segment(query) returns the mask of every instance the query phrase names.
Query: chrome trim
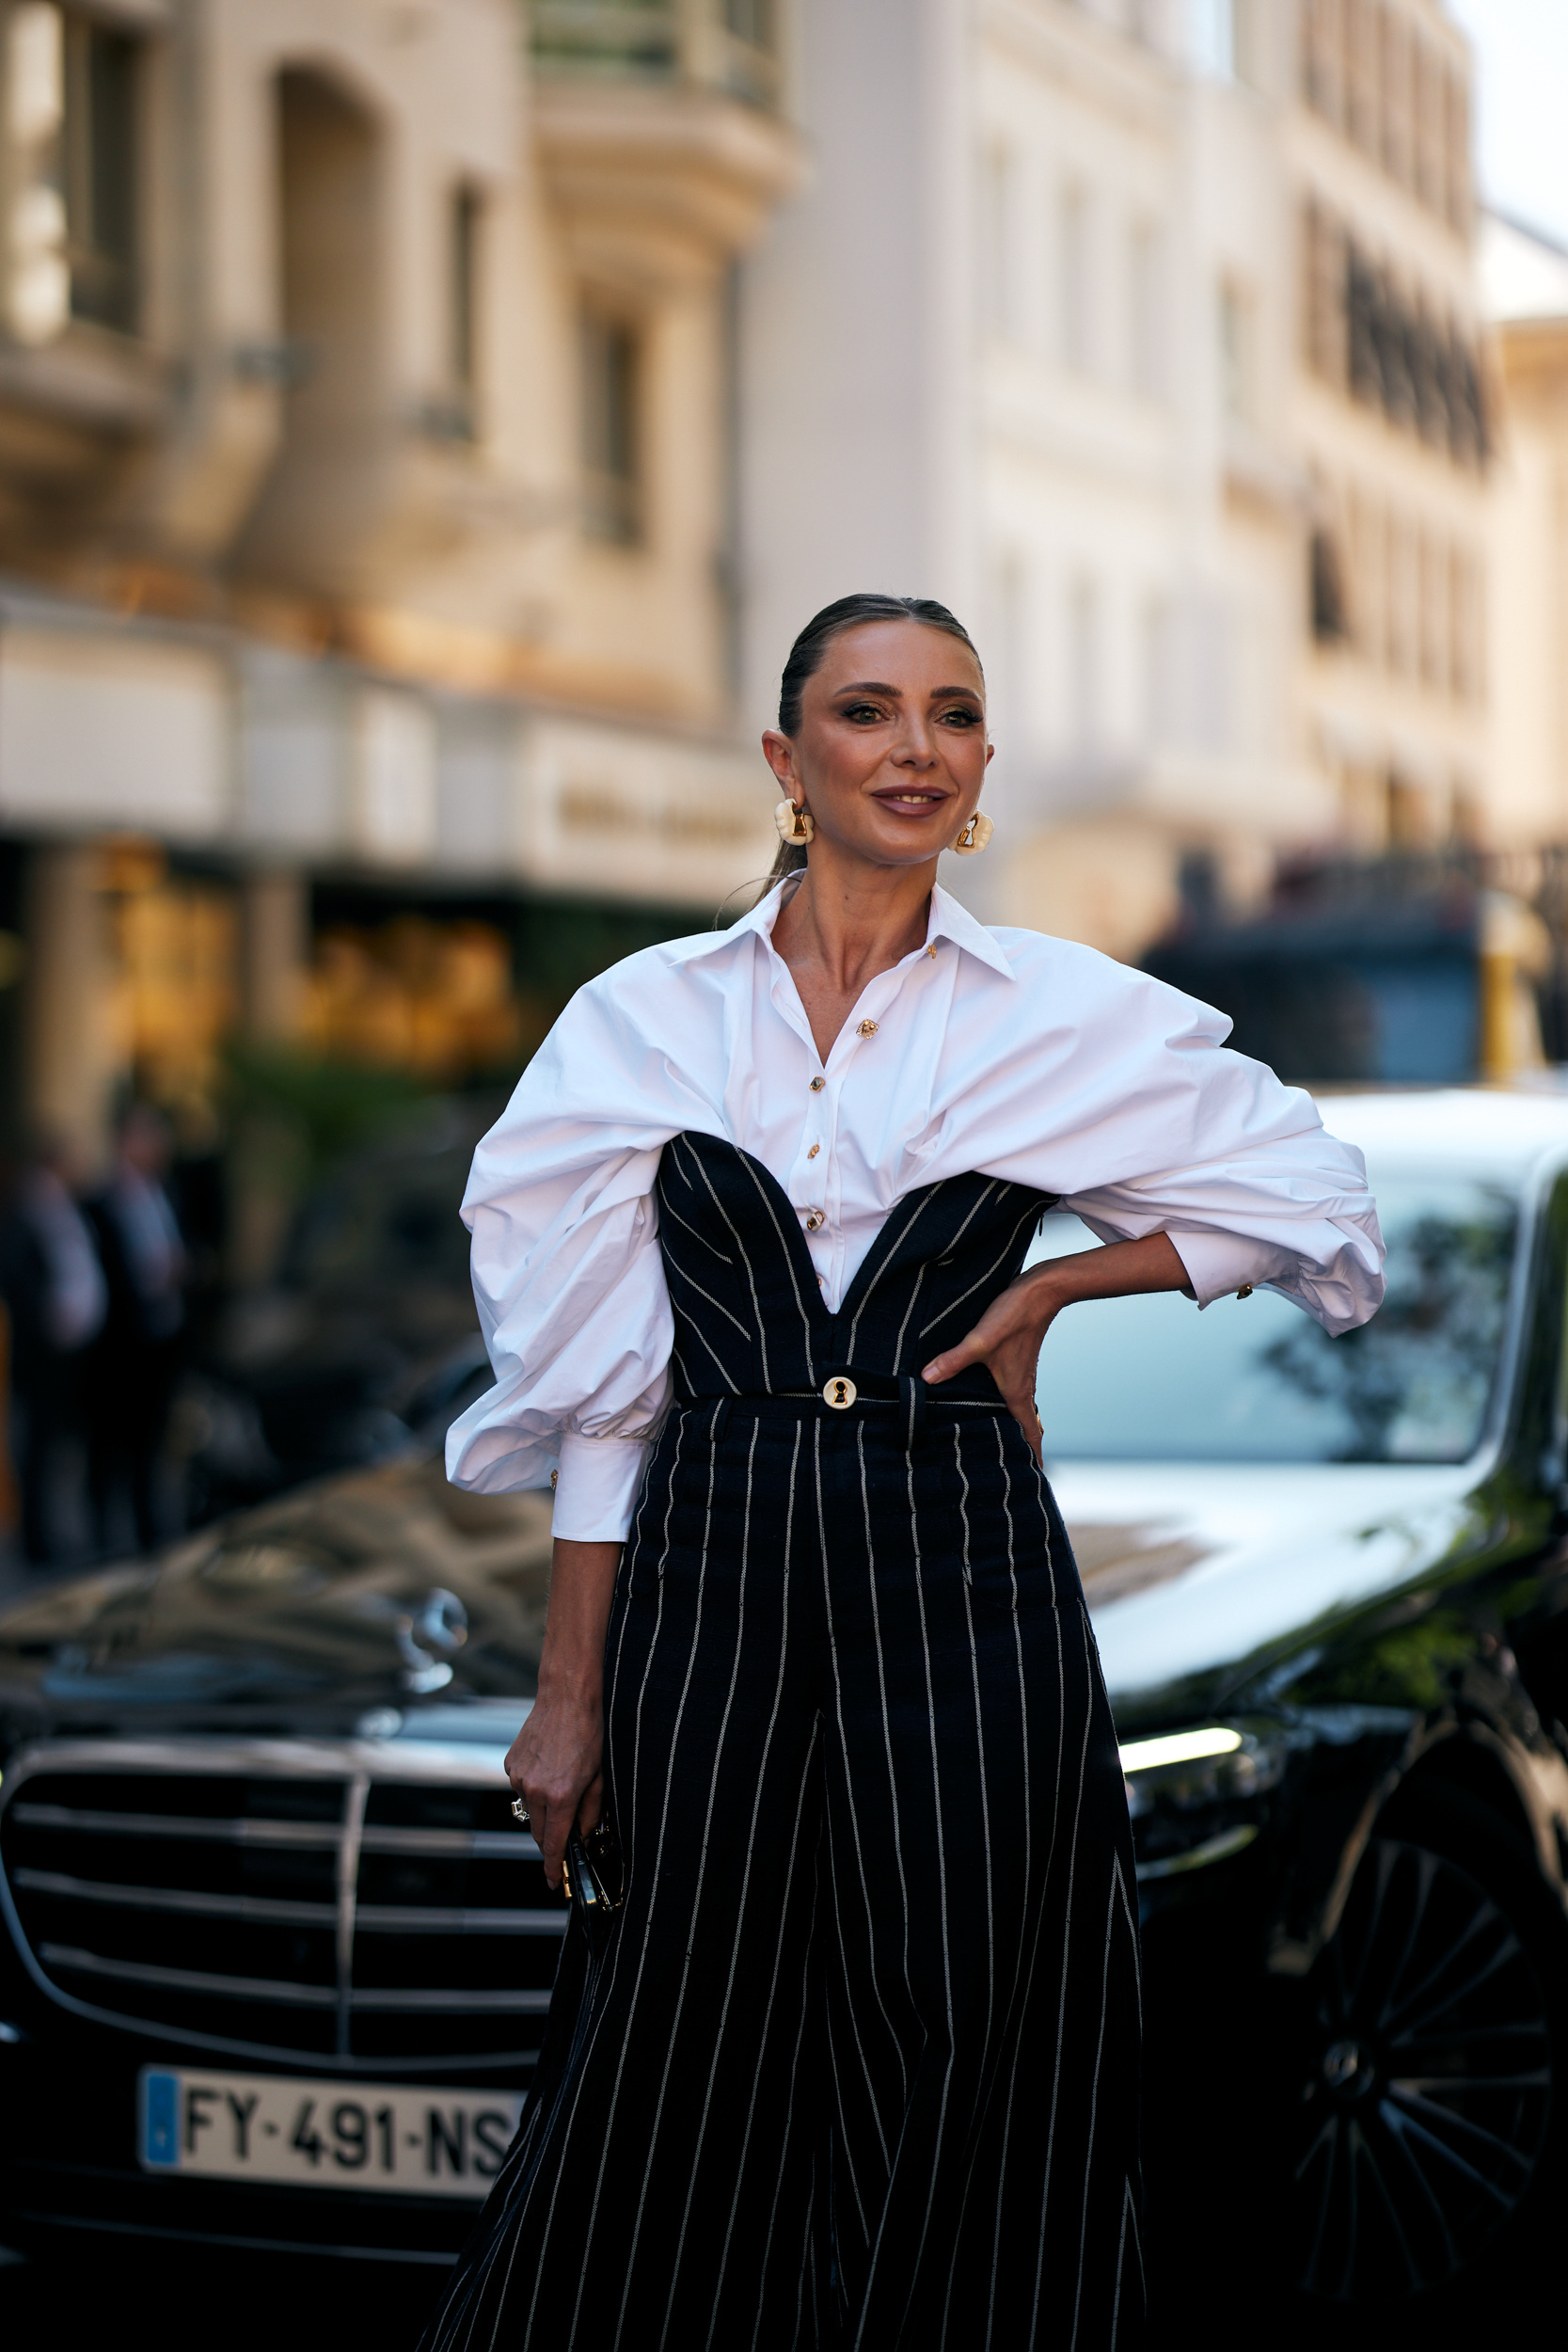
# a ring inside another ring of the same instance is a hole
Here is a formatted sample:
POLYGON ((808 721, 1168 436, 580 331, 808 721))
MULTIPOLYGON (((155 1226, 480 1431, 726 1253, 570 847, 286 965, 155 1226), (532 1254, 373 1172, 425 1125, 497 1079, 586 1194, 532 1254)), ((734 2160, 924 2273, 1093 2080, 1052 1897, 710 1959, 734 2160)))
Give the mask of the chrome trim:
POLYGON ((341 1836, 337 1856, 336 1953, 338 1997, 336 2048, 339 2056, 347 2056, 350 2048, 352 1974, 360 1841, 371 1780, 367 1771, 356 1771, 348 1783, 343 1811, 341 1836))
MULTIPOLYGON (((404 1989, 371 1988, 352 1994, 354 2010, 406 2012, 461 2010, 473 2013, 500 2014, 546 2014, 553 1995, 546 1990, 478 1991, 430 1988, 404 1989)), ((453 2067, 463 2061, 448 2057, 446 2063, 453 2067)))
POLYGON ((335 2009, 339 1998, 336 1988, 296 1985, 281 1980, 234 1978, 162 1966, 154 1963, 112 1960, 74 1947, 43 1943, 39 1956, 50 1965, 75 1973, 183 1991, 199 1992, 221 1997, 271 2003, 285 2007, 335 2009))
MULTIPOLYGON (((217 1895, 79 1879, 66 1874, 23 1867, 14 1872, 14 1883, 67 1899, 171 1913, 267 1923, 328 1927, 338 1918, 337 1905, 256 1897, 217 1895)), ((356 1905, 355 1929, 374 1932, 420 1933, 563 1934, 569 1915, 565 1911, 467 1909, 454 1907, 356 1905)))
POLYGON ((503 1748, 357 1739, 302 1738, 295 1740, 194 1735, 188 1738, 59 1738, 24 1748, 7 1768, 7 1785, 11 1794, 30 1777, 46 1771, 149 1771, 235 1777, 346 1780, 356 1771, 367 1771, 376 1782, 441 1783, 461 1787, 507 1787, 502 1763, 503 1748))
POLYGON ((0 1817, 16 1805, 18 1822, 57 1831, 337 1851, 336 1897, 318 1904, 261 1897, 205 1896, 192 1890, 125 1887, 61 1873, 18 1869, 17 1883, 71 1899, 334 1930, 336 1983, 320 1986, 228 1976, 105 1956, 63 1944, 29 1945, 5 1869, 0 1867, 0 1913, 29 1977, 50 2002, 85 2020, 195 2050, 290 2064, 306 2071, 385 2074, 389 2063, 403 2078, 429 2077, 462 2066, 532 2068, 537 2051, 440 2052, 411 2057, 356 2056, 347 2049, 350 2020, 358 2013, 543 2016, 552 1998, 547 1990, 475 1991, 460 1988, 356 1988, 351 1978, 355 1934, 446 1933, 561 1936, 568 1924, 566 1912, 357 1904, 358 1866, 365 1853, 537 1860, 537 1842, 521 1833, 365 1826, 372 1788, 382 1783, 506 1790, 502 1747, 343 1738, 261 1739, 199 1736, 61 1738, 24 1747, 9 1762, 0 1792, 0 1817), (341 1794, 344 1811, 337 1822, 153 1815, 36 1803, 21 1794, 40 1775, 95 1772, 331 1782, 341 1794), (290 2010, 335 2010, 335 2051, 249 2042, 123 2013, 66 1989, 49 1971, 110 1986, 117 1981, 290 2010))
MULTIPOLYGON (((283 1848, 337 1848, 341 1835, 340 1824, 310 1824, 254 1818, 205 1820, 199 1817, 148 1815, 24 1802, 15 1805, 15 1817, 29 1825, 87 1834, 103 1833, 283 1848)), ((368 1827, 361 1833, 361 1852, 389 1852, 514 1860, 539 1859, 540 1850, 532 1837, 513 1833, 368 1827)))
POLYGON ((336 1848, 341 1832, 336 1823, 314 1824, 250 1819, 203 1820, 198 1817, 146 1815, 23 1802, 14 1807, 16 1818, 29 1825, 71 1831, 193 1839, 224 1843, 253 1843, 268 1846, 336 1848))
POLYGON ((361 1852, 463 1856, 508 1860, 540 1859, 540 1849, 531 1836, 514 1831, 485 1832, 366 1827, 361 1837, 361 1852))
POLYGON ((333 1904, 244 1896, 206 1895, 188 1890, 157 1888, 79 1879, 69 1875, 24 1867, 14 1872, 15 1883, 70 1899, 178 1914, 305 1926, 331 1926, 337 1914, 333 1904))
POLYGON ((360 1904, 356 1915, 357 1930, 362 1932, 401 1933, 429 1932, 525 1935, 563 1935, 570 1916, 567 1911, 517 1910, 512 1911, 360 1904))

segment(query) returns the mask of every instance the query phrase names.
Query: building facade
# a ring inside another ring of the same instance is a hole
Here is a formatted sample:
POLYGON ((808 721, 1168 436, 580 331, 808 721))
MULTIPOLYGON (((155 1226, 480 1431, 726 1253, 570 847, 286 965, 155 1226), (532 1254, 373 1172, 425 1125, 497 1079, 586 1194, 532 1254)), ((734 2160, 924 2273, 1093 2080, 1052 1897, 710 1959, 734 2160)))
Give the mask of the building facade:
POLYGON ((1513 852, 1568 844, 1568 251, 1511 222, 1492 216, 1482 224, 1482 274, 1502 400, 1491 512, 1493 592, 1489 660, 1494 687, 1493 794, 1498 844, 1513 852))
POLYGON ((781 12, 758 0, 686 0, 624 8, 513 0, 11 0, 0 9, 0 949, 8 1123, 62 1127, 94 1149, 115 1093, 133 1084, 198 1105, 226 1034, 386 1054, 445 1076, 515 1058, 523 1024, 502 935, 517 907, 556 899, 701 911, 767 865, 771 842, 765 772, 736 739, 734 271, 802 167, 786 116, 781 12))
POLYGON ((1433 0, 800 0, 796 33, 800 118, 816 160, 809 187, 782 209, 744 272, 747 706, 756 722, 798 620, 851 583, 942 594, 978 628, 993 692, 995 851, 953 876, 984 911, 1135 955, 1187 907, 1257 901, 1282 856, 1434 844, 1488 821, 1484 624, 1486 419, 1473 265, 1466 51, 1433 0))

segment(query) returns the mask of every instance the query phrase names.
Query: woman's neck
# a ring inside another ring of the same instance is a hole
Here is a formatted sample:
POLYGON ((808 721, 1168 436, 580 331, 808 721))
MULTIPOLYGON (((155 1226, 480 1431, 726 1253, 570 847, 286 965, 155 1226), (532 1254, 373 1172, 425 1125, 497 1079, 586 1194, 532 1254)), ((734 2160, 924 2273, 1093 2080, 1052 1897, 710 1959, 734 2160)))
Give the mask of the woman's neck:
POLYGON ((927 930, 930 897, 936 877, 935 860, 908 870, 846 863, 831 854, 813 853, 804 878, 784 899, 774 923, 772 945, 791 972, 820 1056, 826 1061, 848 1014, 869 982, 922 946, 927 930))

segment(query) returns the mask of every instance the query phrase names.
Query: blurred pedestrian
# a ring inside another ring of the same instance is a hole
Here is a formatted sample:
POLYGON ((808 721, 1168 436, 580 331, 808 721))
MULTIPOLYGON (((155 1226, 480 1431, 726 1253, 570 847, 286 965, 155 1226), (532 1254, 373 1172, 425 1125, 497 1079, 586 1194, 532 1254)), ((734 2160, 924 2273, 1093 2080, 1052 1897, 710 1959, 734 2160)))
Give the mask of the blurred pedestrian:
POLYGON ((596 1861, 614 1890, 600 1817, 619 1835, 625 1892, 605 1935, 574 1906, 531 2104, 429 2339, 434 2347, 858 2345, 884 2352, 1131 2346, 1141 2333, 1138 1892, 1118 1748, 1072 1553, 1042 1467, 1037 1359, 1053 1317, 1075 1301, 1185 1289, 1202 1303, 1268 1281, 1334 1329, 1364 1323, 1381 1298, 1381 1241, 1359 1155, 1326 1136, 1310 1100, 1223 1047, 1224 1016, 1081 946, 980 924, 936 885, 939 851, 984 848, 985 680, 966 631, 933 602, 864 596, 818 614, 793 649, 766 752, 783 791, 776 885, 732 929, 647 949, 579 992, 477 1153, 467 1199, 475 1284, 499 1384, 453 1425, 448 1458, 457 1483, 485 1491, 537 1484, 556 1463, 555 1559, 536 1701, 506 1763, 552 1883, 596 1861), (1023 1270, 1031 1235, 1059 1202, 1108 1245, 1023 1270))
POLYGON ((21 1499, 23 1553, 31 1566, 52 1566, 81 1553, 87 1531, 79 1504, 84 1431, 84 1365, 106 1318, 107 1288, 93 1231, 72 1193, 75 1167, 70 1147, 59 1138, 36 1141, 0 1217, 0 1283, 10 1323, 11 1446, 21 1499))
POLYGON ((163 1452, 183 1349, 187 1261, 183 1239, 165 1184, 174 1154, 170 1123, 155 1105, 137 1101, 127 1106, 117 1125, 115 1164, 109 1181, 88 1202, 107 1286, 107 1311, 87 1368, 89 1484, 101 1549, 119 1549, 127 1503, 136 1542, 145 1549, 173 1530, 158 1491, 163 1452))

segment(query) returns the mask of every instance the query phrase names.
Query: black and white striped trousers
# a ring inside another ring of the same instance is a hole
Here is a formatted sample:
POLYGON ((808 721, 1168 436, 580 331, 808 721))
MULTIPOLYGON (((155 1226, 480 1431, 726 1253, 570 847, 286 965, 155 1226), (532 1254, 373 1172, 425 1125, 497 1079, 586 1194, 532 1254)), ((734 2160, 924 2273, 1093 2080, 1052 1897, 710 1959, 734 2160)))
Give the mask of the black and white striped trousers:
POLYGON ((748 2352, 811 2346, 873 2352, 1001 2352, 1132 2345, 1143 2322, 1137 2157, 1138 1955, 1130 1836, 1114 1734, 1072 1556, 1048 1487, 1006 1414, 932 1407, 912 1448, 891 1409, 845 1415, 745 1400, 692 1406, 672 1418, 655 1455, 619 1582, 609 1644, 608 1778, 629 1880, 611 1948, 597 1963, 569 1936, 535 2096, 431 2336, 431 2346, 748 2352))

